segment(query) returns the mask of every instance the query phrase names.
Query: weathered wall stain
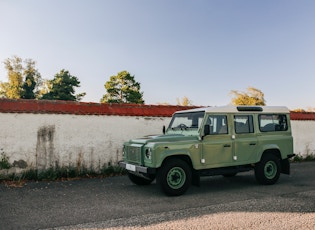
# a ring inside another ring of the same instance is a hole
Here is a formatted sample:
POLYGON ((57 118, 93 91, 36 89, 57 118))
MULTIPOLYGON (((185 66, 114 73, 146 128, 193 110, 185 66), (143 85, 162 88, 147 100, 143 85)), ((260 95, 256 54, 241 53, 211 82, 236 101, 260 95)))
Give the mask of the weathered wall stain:
POLYGON ((27 166, 28 166, 26 161, 22 160, 18 160, 20 161, 14 161, 12 165, 13 167, 17 167, 23 169, 27 168, 27 166))
POLYGON ((54 124, 49 126, 43 126, 38 129, 37 134, 36 156, 36 165, 38 170, 43 170, 51 168, 55 168, 56 166, 57 157, 55 155, 54 143, 55 135, 55 128, 54 124))

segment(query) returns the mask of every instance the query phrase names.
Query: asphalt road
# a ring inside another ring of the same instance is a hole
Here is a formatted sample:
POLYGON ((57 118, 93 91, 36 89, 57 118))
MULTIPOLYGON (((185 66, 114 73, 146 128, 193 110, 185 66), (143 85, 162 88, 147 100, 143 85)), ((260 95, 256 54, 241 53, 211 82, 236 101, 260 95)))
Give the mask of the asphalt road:
POLYGON ((122 229, 254 229, 315 229, 315 162, 291 163, 291 176, 282 174, 278 183, 270 186, 259 185, 255 180, 253 172, 241 173, 232 178, 225 178, 221 176, 201 178, 201 187, 192 186, 184 196, 174 197, 166 197, 159 189, 155 182, 149 186, 137 186, 132 184, 126 176, 98 179, 87 179, 59 182, 30 182, 19 188, 8 187, 4 184, 0 184, 0 229, 122 229))

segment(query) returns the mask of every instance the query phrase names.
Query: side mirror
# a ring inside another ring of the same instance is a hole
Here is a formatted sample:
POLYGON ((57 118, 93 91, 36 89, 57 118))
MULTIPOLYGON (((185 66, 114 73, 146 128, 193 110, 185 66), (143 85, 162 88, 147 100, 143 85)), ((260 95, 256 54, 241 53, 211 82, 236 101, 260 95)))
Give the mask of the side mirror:
POLYGON ((163 132, 164 136, 166 132, 166 128, 164 124, 163 126, 163 132))

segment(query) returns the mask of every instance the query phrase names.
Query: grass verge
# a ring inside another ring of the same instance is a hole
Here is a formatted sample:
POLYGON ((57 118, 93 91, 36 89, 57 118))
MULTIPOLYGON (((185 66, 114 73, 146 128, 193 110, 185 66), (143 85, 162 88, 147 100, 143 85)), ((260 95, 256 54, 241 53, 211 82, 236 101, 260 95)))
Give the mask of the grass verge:
POLYGON ((0 175, 0 183, 3 183, 8 186, 13 187, 22 187, 28 181, 62 181, 79 179, 84 178, 102 178, 122 175, 126 175, 126 170, 118 166, 111 165, 106 167, 104 166, 101 170, 97 172, 93 170, 84 168, 68 167, 62 167, 50 168, 46 170, 42 170, 40 171, 33 169, 28 170, 22 173, 16 174, 4 175, 0 175))

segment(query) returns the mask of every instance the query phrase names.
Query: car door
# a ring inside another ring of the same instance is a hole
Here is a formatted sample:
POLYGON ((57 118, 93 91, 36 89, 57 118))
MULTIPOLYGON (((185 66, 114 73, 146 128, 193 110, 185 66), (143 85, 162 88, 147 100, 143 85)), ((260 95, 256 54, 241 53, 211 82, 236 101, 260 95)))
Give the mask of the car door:
POLYGON ((257 149, 258 142, 257 137, 254 131, 253 119, 253 115, 239 114, 233 116, 234 120, 233 136, 234 142, 233 164, 238 165, 242 164, 253 163, 253 162, 255 158, 255 153, 257 149))
POLYGON ((233 141, 230 134, 230 128, 227 119, 227 115, 215 114, 209 114, 205 124, 210 126, 210 131, 209 135, 204 136, 202 143, 202 155, 203 153, 202 159, 204 160, 204 164, 205 168, 211 168, 228 166, 232 163, 233 147, 233 141))

